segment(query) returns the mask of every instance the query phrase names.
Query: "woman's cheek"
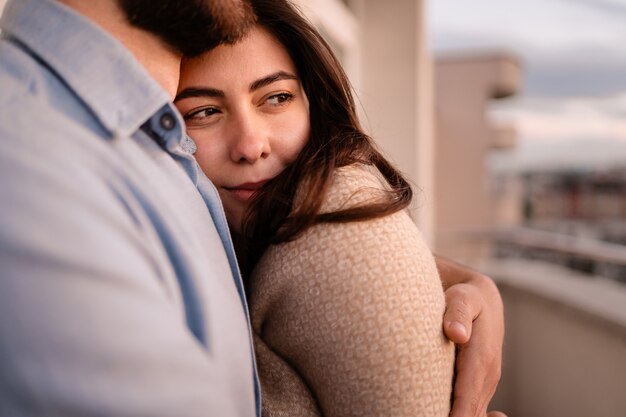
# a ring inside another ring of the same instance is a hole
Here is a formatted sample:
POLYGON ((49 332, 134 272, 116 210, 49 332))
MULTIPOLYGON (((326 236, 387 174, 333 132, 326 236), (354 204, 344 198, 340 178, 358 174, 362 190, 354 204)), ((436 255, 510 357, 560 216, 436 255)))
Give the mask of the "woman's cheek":
POLYGON ((199 137, 198 140, 195 140, 197 149, 195 154, 196 160, 206 175, 210 178, 209 171, 216 169, 216 166, 221 165, 227 162, 226 159, 227 155, 222 146, 219 146, 218 141, 212 140, 209 138, 203 137, 199 137))
POLYGON ((291 132, 291 135, 286 139, 289 145, 289 153, 288 157, 290 162, 294 160, 302 150, 308 141, 310 134, 310 130, 308 122, 308 118, 305 123, 303 122, 295 124, 285 131, 291 132))
POLYGON ((217 152, 205 143, 201 145, 197 143, 197 150, 195 156, 196 160, 201 168, 204 172, 207 177, 213 181, 216 180, 215 176, 215 172, 213 172, 217 167, 217 163, 219 158, 216 158, 217 152))

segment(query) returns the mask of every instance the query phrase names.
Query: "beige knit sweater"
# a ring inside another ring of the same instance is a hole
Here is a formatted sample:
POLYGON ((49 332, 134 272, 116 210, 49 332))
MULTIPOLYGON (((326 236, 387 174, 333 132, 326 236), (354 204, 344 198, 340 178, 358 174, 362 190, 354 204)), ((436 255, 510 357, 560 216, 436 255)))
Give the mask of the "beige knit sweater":
MULTIPOLYGON (((263 401, 263 416, 327 416, 443 417, 449 414, 455 348, 442 334, 442 317, 444 310, 444 296, 433 257, 407 213, 403 211, 380 219, 352 223, 315 225, 296 241, 270 247, 254 270, 250 281, 249 300, 263 401)), ((372 171, 362 166, 337 169, 331 189, 323 208, 326 212, 380 198, 382 182, 372 171)))

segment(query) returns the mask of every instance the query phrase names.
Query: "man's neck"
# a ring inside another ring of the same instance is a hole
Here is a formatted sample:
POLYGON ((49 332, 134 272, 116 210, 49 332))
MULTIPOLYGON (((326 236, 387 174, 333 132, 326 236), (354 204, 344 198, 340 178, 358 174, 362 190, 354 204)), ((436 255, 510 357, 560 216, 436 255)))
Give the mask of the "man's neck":
POLYGON ((124 44, 149 73, 168 93, 173 99, 176 93, 179 80, 181 56, 170 48, 157 36, 146 31, 132 26, 127 20, 116 1, 108 0, 58 0, 85 16, 101 27, 124 44))

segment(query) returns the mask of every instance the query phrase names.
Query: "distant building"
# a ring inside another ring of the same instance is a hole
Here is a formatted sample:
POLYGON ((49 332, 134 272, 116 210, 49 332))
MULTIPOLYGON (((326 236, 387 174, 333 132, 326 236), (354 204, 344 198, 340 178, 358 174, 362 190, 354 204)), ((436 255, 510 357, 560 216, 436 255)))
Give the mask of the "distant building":
POLYGON ((538 172, 523 174, 526 183, 527 197, 534 207, 532 216, 527 220, 538 222, 559 219, 578 220, 582 222, 597 222, 621 220, 626 221, 626 168, 619 170, 604 171, 600 170, 590 172, 584 171, 538 172))

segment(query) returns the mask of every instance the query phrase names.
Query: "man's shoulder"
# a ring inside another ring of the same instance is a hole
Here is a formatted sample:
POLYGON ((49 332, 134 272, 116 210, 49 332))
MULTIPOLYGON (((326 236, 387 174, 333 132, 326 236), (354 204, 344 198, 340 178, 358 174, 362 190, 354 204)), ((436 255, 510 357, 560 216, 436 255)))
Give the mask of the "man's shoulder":
POLYGON ((43 69, 39 63, 13 43, 6 39, 0 38, 0 87, 0 105, 3 109, 0 118, 9 112, 18 110, 12 107, 12 102, 18 98, 30 95, 29 89, 34 85, 34 81, 37 75, 41 73, 43 69))
POLYGON ((58 109, 48 102, 35 95, 17 92, 8 100, 0 102, 0 143, 0 161, 40 158, 41 165, 66 164, 75 161, 85 163, 85 159, 91 159, 97 157, 97 148, 103 149, 103 138, 99 137, 93 131, 58 109))
POLYGON ((0 205, 3 215, 0 221, 9 221, 11 210, 22 210, 27 203, 39 206, 39 211, 45 211, 45 206, 55 198, 55 192, 60 195, 72 189, 75 196, 101 195, 106 186, 102 169, 105 165, 102 161, 107 158, 108 151, 103 138, 81 121, 86 110, 75 111, 78 101, 47 68, 26 53, 3 39, 0 43, 0 139, 0 191, 5 198, 0 205))
POLYGON ((84 161, 98 144, 102 145, 103 139, 94 128, 94 119, 80 101, 49 69, 25 52, 6 40, 1 40, 0 45, 0 129, 0 161, 18 161, 24 159, 42 158, 41 165, 67 164, 71 161, 84 161))
POLYGON ((0 39, 0 110, 0 139, 3 143, 3 147, 17 145, 27 141, 37 140, 41 137, 53 135, 57 132, 61 142, 64 136, 79 125, 68 120, 68 113, 78 107, 79 100, 74 95, 50 69, 16 44, 5 39, 0 39), (35 136, 33 132, 40 132, 35 136))
MULTIPOLYGON (((0 192, 8 199, 31 195, 28 201, 44 205, 54 197, 54 191, 74 189, 76 195, 96 194, 106 189, 106 160, 110 158, 102 139, 76 121, 56 109, 49 103, 32 94, 14 94, 9 102, 0 102, 0 192), (82 189, 82 194, 77 192, 82 189)), ((4 209, 7 204, 0 204, 4 209)))

